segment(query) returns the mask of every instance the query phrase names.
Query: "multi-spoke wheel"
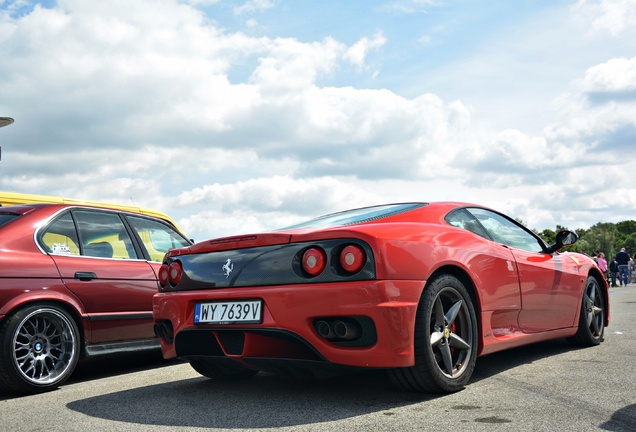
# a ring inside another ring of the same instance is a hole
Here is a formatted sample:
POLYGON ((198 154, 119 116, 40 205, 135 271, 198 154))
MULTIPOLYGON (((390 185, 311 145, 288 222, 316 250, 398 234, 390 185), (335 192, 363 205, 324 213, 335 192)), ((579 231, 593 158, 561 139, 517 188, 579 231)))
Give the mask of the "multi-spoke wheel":
POLYGON ((0 327, 0 387, 10 391, 25 393, 36 393, 54 389, 66 380, 74 370, 79 357, 79 333, 75 321, 64 311, 54 305, 32 305, 15 312, 6 319, 0 327))
POLYGON ((583 293, 580 316, 577 333, 572 337, 567 339, 569 342, 577 345, 588 346, 598 345, 603 339, 605 320, 605 300, 598 281, 592 276, 588 276, 586 283, 586 287, 583 293))
POLYGON ((477 327, 475 310, 470 297, 464 285, 455 277, 448 275, 443 275, 434 279, 424 290, 418 307, 415 332, 415 366, 390 370, 391 379, 401 387, 409 390, 435 392, 452 392, 460 390, 470 379, 476 362, 477 348, 477 327))

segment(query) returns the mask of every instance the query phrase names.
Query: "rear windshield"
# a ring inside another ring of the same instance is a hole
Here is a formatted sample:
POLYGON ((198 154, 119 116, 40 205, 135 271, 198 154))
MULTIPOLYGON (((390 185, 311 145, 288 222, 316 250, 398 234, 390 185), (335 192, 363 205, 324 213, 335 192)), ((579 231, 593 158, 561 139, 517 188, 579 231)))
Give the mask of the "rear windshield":
POLYGON ((392 216, 416 209, 425 206, 427 203, 405 203, 401 204, 392 204, 355 209, 327 215, 316 218, 306 222, 281 229, 282 230, 304 228, 325 228, 358 224, 373 221, 392 216))
POLYGON ((3 226, 9 222, 20 217, 20 214, 14 213, 0 213, 0 226, 3 226))

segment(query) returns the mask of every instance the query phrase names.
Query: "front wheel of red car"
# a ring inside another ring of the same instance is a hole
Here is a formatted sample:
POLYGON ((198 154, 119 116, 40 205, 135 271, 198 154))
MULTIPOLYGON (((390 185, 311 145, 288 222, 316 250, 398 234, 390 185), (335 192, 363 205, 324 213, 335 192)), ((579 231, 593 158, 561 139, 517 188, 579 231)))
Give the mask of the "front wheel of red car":
POLYGON ((75 368, 79 358, 79 332, 75 321, 63 310, 54 305, 38 304, 20 309, 7 316, 0 326, 0 388, 14 392, 32 394, 52 390, 67 380, 75 368))
POLYGON ((478 343, 476 314, 470 295, 460 280, 450 275, 441 275, 430 282, 425 288, 418 306, 414 337, 415 365, 411 367, 394 369, 390 371, 391 378, 399 387, 413 391, 440 393, 448 393, 460 390, 468 383, 475 367, 478 343))
POLYGON ((568 342, 575 345, 586 346, 592 346, 599 345, 603 339, 605 319, 605 300, 598 281, 593 276, 589 276, 586 282, 586 286, 582 299, 580 315, 577 332, 573 337, 568 338, 568 342))

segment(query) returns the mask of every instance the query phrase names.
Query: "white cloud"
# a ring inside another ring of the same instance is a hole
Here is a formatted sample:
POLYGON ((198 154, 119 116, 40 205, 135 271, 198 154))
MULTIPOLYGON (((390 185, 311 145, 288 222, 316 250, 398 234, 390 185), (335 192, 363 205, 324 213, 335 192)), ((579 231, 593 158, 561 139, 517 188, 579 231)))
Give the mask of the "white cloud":
POLYGON ((344 55, 344 59, 359 67, 364 67, 365 59, 370 50, 381 47, 386 43, 386 39, 380 31, 371 39, 364 37, 349 48, 347 50, 344 55))
POLYGON ((420 13, 425 12, 434 6, 438 6, 444 4, 439 0, 397 0, 395 1, 391 1, 383 5, 382 8, 390 11, 394 11, 407 14, 420 13))
POLYGON ((235 14, 240 15, 246 13, 254 12, 258 12, 262 11, 276 7, 277 3, 276 1, 268 0, 250 0, 239 6, 233 9, 235 14))
POLYGON ((620 35, 626 29, 636 27, 636 3, 632 0, 579 0, 572 8, 574 13, 578 19, 591 23, 591 28, 597 32, 608 32, 615 36, 620 35))
POLYGON ((609 92, 614 93, 627 91, 632 92, 636 91, 636 56, 630 59, 626 58, 618 58, 610 59, 605 63, 589 68, 586 73, 583 79, 581 79, 579 84, 582 91, 586 93, 602 93, 609 92))
MULTIPOLYGON (((533 24, 518 30, 515 36, 537 35, 538 39, 499 41, 471 53, 467 61, 451 64, 436 80, 458 88, 480 87, 484 95, 475 106, 462 96, 444 99, 433 82, 422 77, 422 66, 392 72, 400 80, 424 83, 429 92, 407 92, 401 84, 387 85, 385 68, 369 65, 371 59, 394 60, 388 31, 376 27, 359 33, 349 45, 327 32, 317 37, 256 36, 247 32, 225 30, 195 5, 214 6, 215 1, 103 1, 60 0, 55 8, 34 7, 22 16, 0 15, 0 114, 16 117, 16 123, 0 131, 3 154, 1 189, 137 204, 161 209, 175 218, 196 239, 281 227, 320 214, 357 206, 407 200, 453 200, 478 202, 508 212, 539 229, 565 223, 576 229, 606 219, 633 219, 633 186, 615 187, 615 180, 636 170, 633 142, 636 137, 635 59, 631 51, 610 45, 624 56, 604 51, 601 59, 552 62, 562 51, 585 55, 586 50, 557 50, 547 42, 560 36, 558 27, 548 37, 533 24), (535 101, 554 100, 549 121, 536 131, 484 123, 484 107, 514 111, 533 118, 548 107, 535 101), (565 84, 537 99, 523 96, 545 90, 543 83, 557 73, 565 84), (355 74, 351 85, 336 85, 343 73, 355 74), (607 190, 623 190, 624 201, 607 194, 607 190), (371 69, 376 79, 370 86, 362 83, 371 69)), ((274 2, 248 2, 241 5, 241 12, 273 13, 274 2)), ((581 1, 572 11, 581 17, 607 3, 581 1)), ((624 6, 622 35, 630 34, 629 6, 624 6)), ((400 3, 419 10, 439 4, 427 1, 400 3)), ((420 27, 411 40, 420 50, 434 49, 417 43, 420 27)), ((437 58, 424 58, 426 67, 433 68, 437 58)), ((612 33, 612 29, 598 25, 598 32, 612 33)))

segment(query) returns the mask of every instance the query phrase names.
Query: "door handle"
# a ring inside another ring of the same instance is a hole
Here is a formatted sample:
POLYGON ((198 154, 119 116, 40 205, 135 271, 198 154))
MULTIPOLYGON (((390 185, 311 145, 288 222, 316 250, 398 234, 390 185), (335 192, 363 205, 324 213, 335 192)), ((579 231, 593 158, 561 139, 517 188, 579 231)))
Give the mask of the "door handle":
POLYGON ((93 272, 76 272, 74 276, 76 280, 77 278, 81 281, 89 281, 97 278, 96 274, 93 272))

